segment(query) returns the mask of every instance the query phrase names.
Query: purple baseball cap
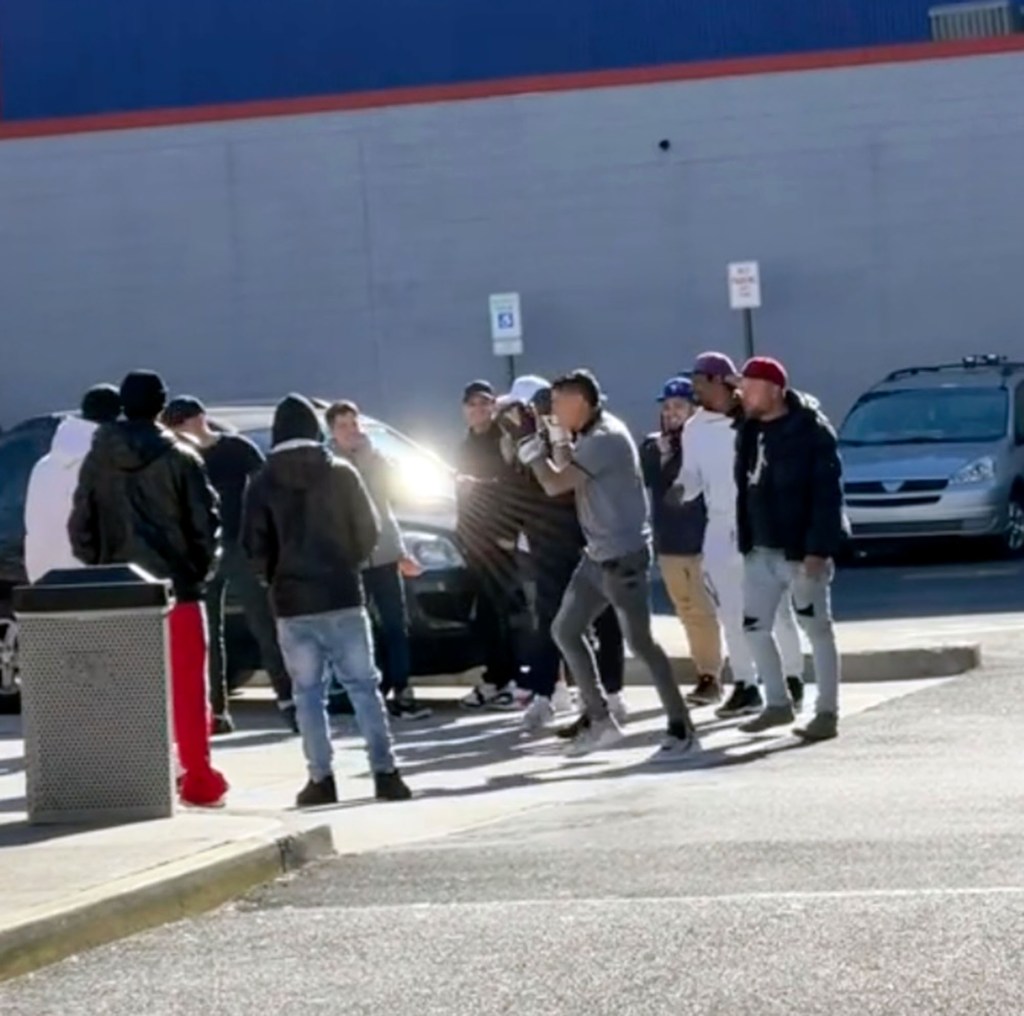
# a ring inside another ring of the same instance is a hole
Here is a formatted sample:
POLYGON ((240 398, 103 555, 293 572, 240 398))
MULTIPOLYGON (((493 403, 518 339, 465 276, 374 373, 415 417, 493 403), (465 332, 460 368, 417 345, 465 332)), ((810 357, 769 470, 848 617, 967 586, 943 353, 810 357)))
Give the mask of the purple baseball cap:
POLYGON ((728 355, 718 352, 711 351, 700 354, 696 359, 691 373, 703 375, 710 378, 719 378, 724 380, 737 377, 739 372, 734 362, 728 355))

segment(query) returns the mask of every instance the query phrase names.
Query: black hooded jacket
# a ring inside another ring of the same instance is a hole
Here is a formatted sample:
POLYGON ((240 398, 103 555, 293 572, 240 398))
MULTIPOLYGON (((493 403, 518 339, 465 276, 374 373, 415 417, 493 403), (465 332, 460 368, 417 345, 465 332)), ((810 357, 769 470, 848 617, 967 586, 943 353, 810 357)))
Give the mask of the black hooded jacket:
POLYGON ((840 552, 845 532, 841 469, 835 432, 814 398, 791 390, 786 394, 788 414, 768 423, 748 418, 739 423, 735 467, 737 494, 737 525, 739 549, 744 554, 767 542, 783 552, 788 560, 800 561, 809 556, 833 558, 840 552))
POLYGON ((134 563, 159 578, 171 580, 178 601, 191 602, 201 598, 205 584, 217 564, 220 551, 220 521, 217 496, 210 485, 200 455, 157 424, 146 421, 124 421, 103 425, 96 433, 92 448, 83 463, 68 527, 73 552, 84 564, 134 563))
POLYGON ((269 583, 277 616, 286 618, 322 614, 365 605, 361 569, 379 539, 380 525, 376 510, 356 468, 333 455, 317 440, 295 439, 276 447, 247 490, 243 523, 243 544, 259 574, 269 583))

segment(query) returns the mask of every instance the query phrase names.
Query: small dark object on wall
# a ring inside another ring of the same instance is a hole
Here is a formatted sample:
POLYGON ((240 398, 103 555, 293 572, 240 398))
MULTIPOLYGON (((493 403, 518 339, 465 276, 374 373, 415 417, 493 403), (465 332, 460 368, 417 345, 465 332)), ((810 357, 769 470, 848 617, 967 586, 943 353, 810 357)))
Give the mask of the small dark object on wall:
POLYGON ((658 144, 658 148, 663 152, 668 152, 671 148, 671 141, 668 139, 662 139, 658 144))

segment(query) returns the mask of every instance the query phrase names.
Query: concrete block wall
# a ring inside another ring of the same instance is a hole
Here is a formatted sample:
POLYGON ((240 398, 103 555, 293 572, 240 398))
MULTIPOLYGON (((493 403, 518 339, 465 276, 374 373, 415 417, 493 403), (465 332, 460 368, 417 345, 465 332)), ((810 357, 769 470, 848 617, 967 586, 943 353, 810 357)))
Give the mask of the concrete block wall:
POLYGON ((762 264, 765 306, 756 319, 758 346, 787 360, 796 383, 819 393, 836 418, 883 371, 908 363, 996 349, 1024 358, 1016 270, 1024 237, 1019 178, 1024 159, 1024 112, 1018 98, 1024 55, 998 56, 700 81, 0 143, 0 423, 73 402, 84 386, 143 363, 165 371, 173 386, 212 398, 275 396, 289 389, 356 397, 369 409, 443 446, 457 430, 457 390, 468 377, 503 375, 489 348, 487 293, 515 289, 523 293, 527 354, 520 368, 545 374, 582 363, 596 368, 618 409, 638 428, 649 425, 659 382, 707 346, 742 355, 740 320, 727 308, 726 262, 756 257, 762 264))

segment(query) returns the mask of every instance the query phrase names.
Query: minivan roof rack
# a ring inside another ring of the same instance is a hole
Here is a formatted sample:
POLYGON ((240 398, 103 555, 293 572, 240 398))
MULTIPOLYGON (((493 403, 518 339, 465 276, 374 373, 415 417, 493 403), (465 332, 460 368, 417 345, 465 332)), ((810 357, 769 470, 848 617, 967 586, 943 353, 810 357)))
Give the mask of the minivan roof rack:
POLYGON ((957 362, 907 367, 896 370, 886 376, 883 383, 922 374, 950 371, 962 372, 977 369, 998 368, 1004 377, 1012 373, 1024 369, 1024 362, 1010 361, 1006 356, 994 354, 967 355, 957 362))

